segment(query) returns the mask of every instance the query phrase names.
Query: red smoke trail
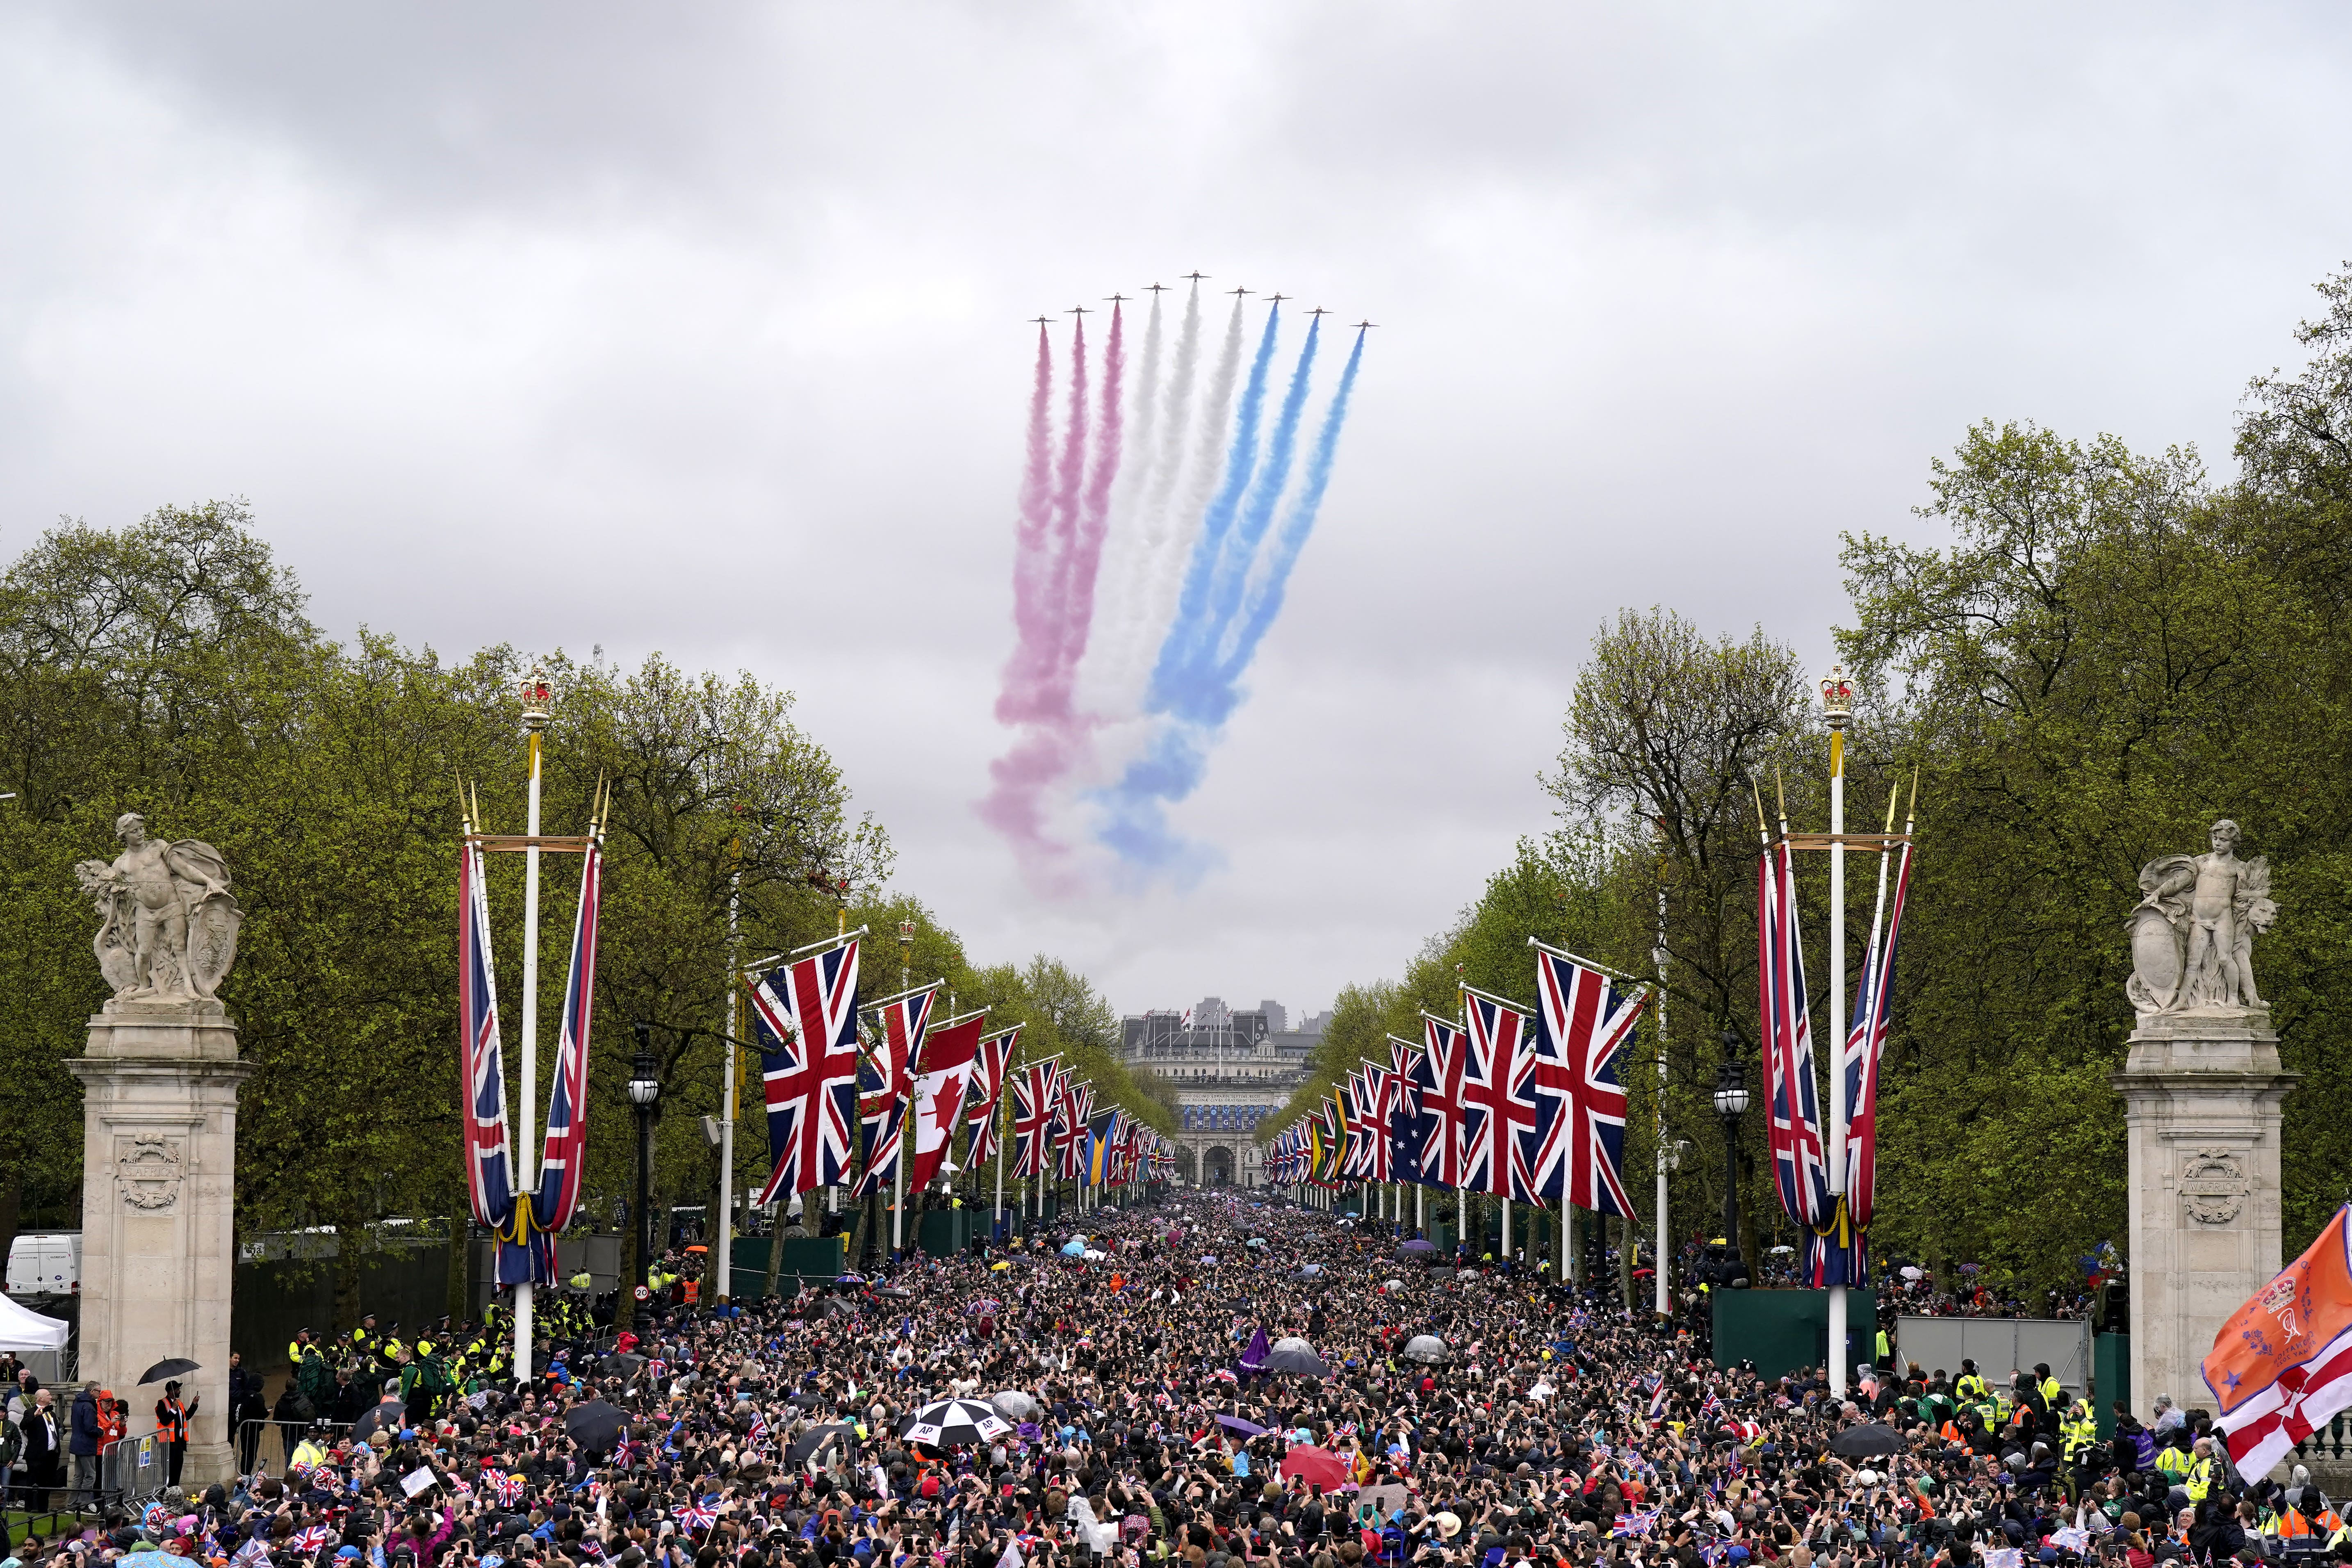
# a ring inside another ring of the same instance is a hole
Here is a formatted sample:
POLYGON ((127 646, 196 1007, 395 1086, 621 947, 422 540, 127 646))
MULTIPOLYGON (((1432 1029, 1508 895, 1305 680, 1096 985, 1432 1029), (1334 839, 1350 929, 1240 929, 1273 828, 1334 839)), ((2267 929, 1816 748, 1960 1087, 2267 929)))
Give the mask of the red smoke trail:
POLYGON ((1034 651, 1039 700, 1031 718, 1041 722, 1068 722, 1070 682, 1064 677, 1061 654, 1067 633, 1070 602, 1084 498, 1088 415, 1083 312, 1076 314, 1075 324, 1066 424, 1055 484, 1054 521, 1054 567, 1051 596, 1040 622, 1040 638, 1034 651))
POLYGON ((1053 493, 1050 420, 1051 353, 1046 329, 1041 322, 1027 437, 1027 458, 1020 497, 1013 580, 1016 647, 1006 667, 995 711, 1000 722, 1017 723, 1034 716, 1034 650, 1044 645, 1051 618, 1053 493))
POLYGON ((1105 351, 1099 419, 1094 458, 1084 495, 1065 601, 1057 679, 1066 704, 1089 638, 1098 573, 1108 525, 1111 493, 1121 460, 1123 353, 1121 309, 1117 302, 1105 351))

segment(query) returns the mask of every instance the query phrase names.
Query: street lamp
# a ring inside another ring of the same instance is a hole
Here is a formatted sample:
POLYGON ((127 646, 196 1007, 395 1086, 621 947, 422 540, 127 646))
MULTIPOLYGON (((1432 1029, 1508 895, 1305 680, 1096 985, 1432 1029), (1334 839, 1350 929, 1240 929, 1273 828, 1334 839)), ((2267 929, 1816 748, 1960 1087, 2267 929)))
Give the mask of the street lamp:
POLYGON ((1739 1041, 1736 1033, 1727 1029, 1720 1037, 1726 1051, 1711 1099, 1724 1127, 1727 1161, 1724 1217, 1726 1254, 1725 1258, 1727 1282, 1747 1273, 1740 1257, 1738 1233, 1738 1211, 1737 1186, 1738 1126, 1750 1100, 1738 1055, 1739 1041))
POLYGON ((638 1144, 636 1175, 636 1278, 627 1283, 632 1300, 635 1289, 646 1284, 651 1267, 652 1234, 649 1198, 650 1168, 652 1156, 652 1115, 662 1089, 650 1048, 650 1024, 640 1020, 633 1026, 637 1047, 625 1089, 638 1121, 638 1144))

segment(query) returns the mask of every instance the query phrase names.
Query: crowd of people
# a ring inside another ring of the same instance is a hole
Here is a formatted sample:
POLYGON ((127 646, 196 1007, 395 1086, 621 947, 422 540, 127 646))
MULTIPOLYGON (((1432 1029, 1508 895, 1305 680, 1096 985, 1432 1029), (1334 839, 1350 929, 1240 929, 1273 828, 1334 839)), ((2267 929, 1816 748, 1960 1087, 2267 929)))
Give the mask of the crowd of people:
POLYGON ((429 1389, 395 1356, 391 1401, 342 1426, 321 1415, 281 1466, 246 1458, 236 1481, 168 1489, 136 1515, 16 1540, 0 1568, 84 1568, 152 1551, 239 1568, 1859 1568, 1864 1563, 2135 1568, 2327 1552, 2352 1563, 2352 1537, 2315 1487, 2233 1476, 2196 1412, 2159 1406, 2099 1439, 2085 1400, 2037 1369, 1870 1367, 1842 1397, 1816 1369, 1771 1377, 1712 1363, 1702 1316, 1660 1320, 1527 1269, 1430 1267, 1378 1225, 1257 1201, 1265 1194, 1183 1193, 1139 1208, 1097 1210, 1022 1243, 804 1287, 782 1300, 663 1310, 616 1339, 574 1322, 534 1376, 517 1384, 488 1350, 496 1324, 463 1334, 485 1354, 451 1389, 429 1389))

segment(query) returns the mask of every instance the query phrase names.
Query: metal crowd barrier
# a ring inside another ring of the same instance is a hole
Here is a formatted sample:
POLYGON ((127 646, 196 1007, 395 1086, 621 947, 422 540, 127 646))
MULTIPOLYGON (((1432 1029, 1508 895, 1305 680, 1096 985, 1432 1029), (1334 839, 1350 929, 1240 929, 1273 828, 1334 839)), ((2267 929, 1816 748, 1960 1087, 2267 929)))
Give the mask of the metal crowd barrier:
POLYGON ((77 1500, 84 1507, 102 1512, 110 1507, 117 1507, 132 1513, 163 1490, 168 1479, 168 1446, 154 1433, 125 1437, 101 1446, 99 1455, 98 1500, 77 1500))

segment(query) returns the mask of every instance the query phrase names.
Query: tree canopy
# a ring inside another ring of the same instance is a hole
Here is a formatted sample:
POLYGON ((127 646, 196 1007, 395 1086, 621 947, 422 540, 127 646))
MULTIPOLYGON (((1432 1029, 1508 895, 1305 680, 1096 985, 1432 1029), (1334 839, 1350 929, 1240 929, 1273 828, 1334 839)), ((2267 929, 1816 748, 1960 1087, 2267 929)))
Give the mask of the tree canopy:
MULTIPOLYGON (((1866 830, 1917 774, 1919 845, 1882 1093, 1878 1247, 1935 1263, 1966 1259, 2022 1282, 2080 1282, 2079 1258, 2126 1238, 2123 1103, 2108 1084, 2132 1026, 2125 922, 2147 860, 2201 843, 2210 823, 2227 816, 2271 862, 2283 918, 2255 955, 2288 1068, 2305 1076, 2285 1104, 2284 1169, 2289 1250, 2303 1247, 2340 1201, 2352 1134, 2336 1114, 2352 1063, 2337 1049, 2352 1008, 2352 795, 2339 787, 2352 731, 2352 273, 2321 284, 2326 314, 2299 330, 2307 366, 2255 379, 2240 415, 2234 479, 2215 481, 2191 449, 2137 453, 2112 435, 2076 439, 2025 422, 1979 423, 1927 470, 1927 499, 1900 534, 1848 536, 1842 555, 1852 610, 1836 640, 1862 694, 1848 742, 1849 829, 1866 830)), ((1621 1069, 1629 1088, 1627 1170, 1647 1170, 1659 1135, 1721 1147, 1706 1091, 1729 1035, 1754 1063, 1757 816, 1783 787, 1794 826, 1826 826, 1823 730, 1794 653, 1762 632, 1711 637, 1670 610, 1627 610, 1596 634, 1569 706, 1559 767, 1543 781, 1557 816, 1394 980, 1349 988, 1293 1110, 1307 1110, 1357 1058, 1380 1058, 1423 1005, 1452 1016, 1456 979, 1528 1002, 1530 934, 1663 983, 1665 1028, 1653 1016, 1621 1069)), ((1677 1234, 1714 1228, 1723 1196, 1716 1161, 1701 1160, 1676 1181, 1677 1234)), ((1802 866, 1809 973, 1824 973, 1827 879, 1802 866)), ((1848 963, 1860 964, 1876 861, 1850 858, 1848 963)), ((1746 1225, 1780 1228, 1769 1181, 1743 1180, 1746 1225)), ((1763 1131, 1750 1114, 1742 1170, 1759 1168, 1763 1131)))
MULTIPOLYGON (((324 1224, 362 1241, 383 1217, 463 1214, 456 1006, 457 859, 462 778, 494 830, 523 827, 526 765, 520 694, 526 657, 503 646, 453 661, 370 631, 339 645, 309 622, 300 587, 234 501, 167 508, 116 531, 68 521, 39 538, 0 574, 0 785, 19 796, 0 806, 0 951, 19 980, 0 995, 0 1249, 23 1209, 64 1218, 80 1190, 80 1089, 64 1070, 107 993, 89 947, 97 920, 70 875, 75 860, 115 854, 114 818, 137 809, 159 837, 205 838, 227 858, 247 918, 224 998, 256 1073, 241 1094, 236 1208, 240 1232, 324 1224)), ((944 976, 964 1002, 1031 1025, 1024 1056, 1067 1049, 1112 1102, 1169 1127, 1164 1108, 1113 1059, 1117 1018, 1084 978, 1047 956, 978 967, 919 901, 891 890, 892 847, 824 748, 797 725, 792 695, 747 675, 690 674, 656 655, 632 668, 553 651, 543 657, 555 690, 544 756, 543 825, 550 834, 582 832, 601 781, 611 800, 592 1055, 591 1138, 583 1202, 601 1218, 635 1185, 625 1093, 633 1022, 649 1020, 666 1088, 656 1165, 667 1194, 698 1201, 716 1169, 697 1119, 719 1108, 732 964, 856 924, 870 925, 866 973, 895 973, 897 921, 916 919, 918 977, 944 976)), ((522 857, 498 854, 488 868, 510 1077, 517 1076, 522 857)), ((551 855, 542 875, 541 1053, 551 1057, 579 862, 551 855)), ((768 1168, 754 1070, 737 1142, 743 1181, 768 1168)))

